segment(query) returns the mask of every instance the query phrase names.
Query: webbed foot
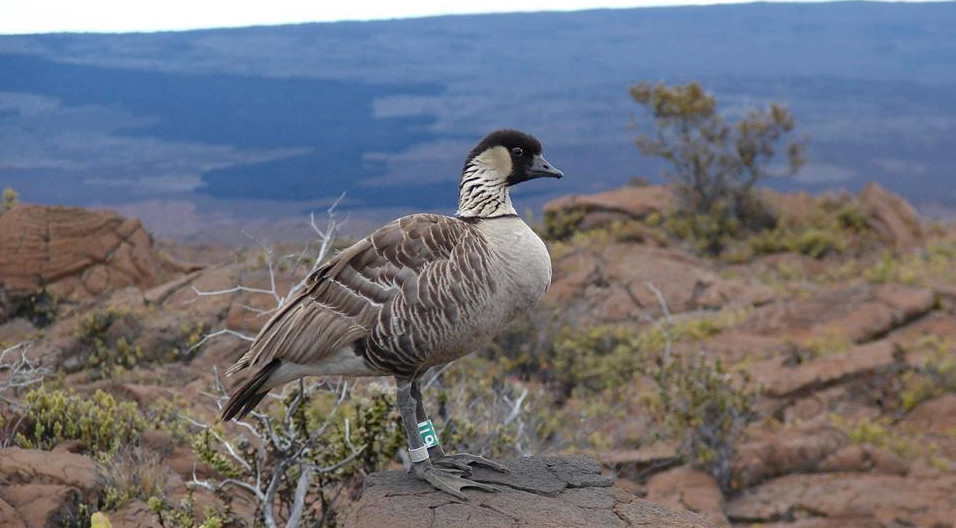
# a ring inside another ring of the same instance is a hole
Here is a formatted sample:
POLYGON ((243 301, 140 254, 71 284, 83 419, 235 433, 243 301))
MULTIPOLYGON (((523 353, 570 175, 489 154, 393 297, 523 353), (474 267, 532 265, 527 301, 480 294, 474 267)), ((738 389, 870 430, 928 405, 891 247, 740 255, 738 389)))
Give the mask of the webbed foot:
POLYGON ((455 469, 448 470, 437 468, 426 462, 426 463, 412 465, 412 471, 417 477, 430 483, 435 489, 449 494, 459 499, 467 501, 469 499, 460 491, 464 488, 474 488, 489 492, 501 492, 498 488, 490 485, 474 481, 461 477, 455 469))
POLYGON ((456 454, 443 454, 431 457, 431 461, 434 465, 456 469, 467 472, 472 471, 472 466, 483 467, 503 473, 511 473, 508 468, 498 463, 480 456, 462 453, 456 454))

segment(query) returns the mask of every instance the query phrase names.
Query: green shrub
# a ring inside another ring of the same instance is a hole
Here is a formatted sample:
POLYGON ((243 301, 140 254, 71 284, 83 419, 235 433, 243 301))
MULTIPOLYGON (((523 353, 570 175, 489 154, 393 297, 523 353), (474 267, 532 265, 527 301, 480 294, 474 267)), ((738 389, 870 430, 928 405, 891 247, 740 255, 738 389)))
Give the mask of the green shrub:
POLYGON ((647 358, 664 350, 668 341, 683 342, 703 340, 742 322, 750 316, 751 309, 730 308, 719 311, 677 318, 672 326, 650 326, 640 329, 628 324, 605 324, 580 326, 562 325, 551 316, 538 313, 523 318, 506 328, 483 355, 500 363, 503 369, 526 380, 541 380, 548 386, 556 403, 563 403, 574 391, 597 392, 631 383, 640 366, 647 358))
POLYGON ((836 217, 838 222, 841 227, 855 231, 862 232, 870 228, 868 221, 867 215, 863 212, 855 205, 850 202, 839 207, 836 213, 836 217))
POLYGON ((188 408, 190 404, 181 397, 170 399, 162 397, 151 402, 143 411, 150 428, 169 434, 173 441, 180 445, 186 445, 192 443, 193 437, 189 422, 180 415, 182 410, 188 408))
POLYGON ((426 410, 432 413, 445 452, 465 452, 490 457, 514 457, 540 452, 547 440, 554 434, 555 416, 547 392, 539 385, 521 382, 510 377, 500 363, 478 356, 471 356, 461 360, 441 373, 429 389, 424 391, 426 410), (482 376, 475 376, 473 372, 482 372, 482 376))
POLYGON ((19 195, 16 190, 9 188, 4 188, 2 195, 2 199, 0 199, 0 214, 3 214, 7 210, 19 203, 19 195))
MULTIPOLYGON (((300 519, 304 525, 335 525, 336 505, 341 493, 354 485, 366 473, 383 469, 395 461, 398 450, 405 444, 405 433, 394 399, 394 390, 380 390, 372 387, 367 390, 350 392, 344 397, 334 390, 324 390, 319 386, 310 387, 299 397, 299 386, 292 386, 280 401, 273 400, 248 420, 249 427, 241 435, 233 436, 220 424, 205 428, 193 437, 192 446, 198 460, 212 467, 219 474, 207 483, 220 491, 233 490, 237 481, 256 489, 276 502, 275 510, 266 513, 262 500, 255 499, 255 518, 237 522, 239 526, 258 526, 269 514, 279 519, 288 514, 297 498, 295 491, 303 471, 308 470, 309 505, 300 519)), ((235 493, 220 493, 222 512, 229 512, 235 493)))
POLYGON ((775 229, 762 232, 750 237, 748 241, 750 247, 754 254, 767 254, 790 251, 806 255, 818 259, 833 254, 841 253, 847 250, 850 244, 847 233, 843 232, 840 228, 833 225, 819 227, 815 226, 805 226, 797 229, 791 226, 781 226, 775 229))
POLYGON ((239 478, 243 476, 243 470, 238 464, 231 460, 224 454, 217 450, 218 443, 222 437, 222 431, 214 432, 213 428, 207 428, 194 436, 191 443, 192 449, 197 459, 212 468, 221 475, 227 478, 239 478))
POLYGON ((881 259, 863 270, 863 276, 871 283, 895 283, 911 285, 920 285, 931 284, 935 282, 956 282, 956 244, 949 242, 944 244, 932 244, 924 251, 919 253, 899 254, 891 252, 886 252, 881 259))
POLYGON ((546 211, 544 215, 543 228, 543 234, 545 239, 552 240, 564 240, 572 236, 578 229, 586 214, 584 210, 579 208, 572 208, 572 209, 556 211, 546 211))
POLYGON ((142 351, 140 347, 130 343, 129 336, 124 335, 116 336, 111 336, 109 332, 113 325, 127 317, 126 311, 108 307, 95 311, 78 321, 76 325, 74 334, 85 348, 86 354, 86 364, 94 367, 94 373, 101 377, 111 377, 121 370, 133 368, 142 357, 142 351))
POLYGON ((746 378, 738 382, 728 373, 720 360, 708 361, 702 354, 690 359, 676 354, 673 358, 663 358, 642 367, 643 373, 655 383, 655 393, 649 402, 653 416, 662 429, 663 436, 677 442, 679 453, 685 461, 710 473, 725 491, 731 488, 731 472, 730 463, 736 446, 746 427, 756 416, 753 409, 758 395, 747 388, 746 378))
POLYGON ((836 416, 830 417, 839 428, 846 433, 851 442, 858 444, 866 444, 886 449, 905 459, 911 460, 922 456, 926 452, 928 447, 930 452, 934 450, 933 446, 927 446, 921 444, 908 437, 887 417, 881 417, 874 419, 846 420, 836 416))
POLYGON ((193 491, 189 488, 185 497, 175 506, 170 504, 160 496, 152 496, 147 503, 150 509, 156 514, 160 528, 222 528, 226 526, 246 526, 237 518, 228 506, 221 511, 208 505, 198 514, 193 491))
POLYGON ((764 108, 751 108, 733 121, 718 111, 716 98, 696 82, 670 86, 660 83, 643 82, 630 87, 631 97, 644 109, 654 125, 653 133, 641 134, 636 141, 643 154, 660 158, 669 165, 664 174, 672 183, 677 200, 677 209, 688 215, 712 215, 717 205, 726 208, 726 217, 745 221, 752 211, 748 210, 755 198, 754 186, 771 175, 769 167, 774 160, 777 147, 785 148, 787 165, 791 174, 805 164, 804 152, 805 138, 787 139, 794 131, 796 124, 793 116, 786 107, 774 102, 764 108))
POLYGON ((47 391, 43 386, 25 394, 22 402, 24 407, 24 419, 15 441, 20 447, 43 449, 51 449, 63 440, 79 440, 87 451, 95 456, 113 454, 118 449, 135 441, 146 426, 145 420, 138 415, 136 403, 130 402, 119 403, 109 394, 98 389, 91 397, 80 396, 71 392, 47 391))
POLYGON ((737 238, 741 232, 741 220, 731 213, 730 209, 723 201, 714 205, 708 214, 695 214, 677 211, 667 215, 664 221, 664 229, 671 236, 691 243, 697 251, 711 255, 717 255, 721 253, 731 240, 737 238))
POLYGON ((837 253, 842 251, 847 248, 845 243, 838 234, 831 231, 819 228, 813 228, 805 230, 797 236, 793 242, 793 249, 797 252, 818 259, 832 253, 837 253))
POLYGON ((952 343, 937 336, 930 335, 920 340, 914 345, 914 349, 928 353, 927 357, 921 364, 901 372, 897 381, 898 407, 907 413, 923 402, 947 393, 956 393, 956 362, 952 343))
POLYGON ((197 345, 202 341, 209 330, 209 326, 200 321, 194 322, 185 322, 180 326, 178 335, 170 353, 170 361, 179 359, 189 361, 194 357, 198 350, 197 345))

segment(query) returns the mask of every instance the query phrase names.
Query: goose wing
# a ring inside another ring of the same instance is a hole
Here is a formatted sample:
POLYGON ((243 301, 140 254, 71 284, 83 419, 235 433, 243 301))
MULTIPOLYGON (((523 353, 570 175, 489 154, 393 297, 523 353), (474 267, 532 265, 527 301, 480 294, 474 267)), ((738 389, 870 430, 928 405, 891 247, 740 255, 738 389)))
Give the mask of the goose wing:
POLYGON ((429 269, 448 262, 459 247, 473 247, 480 236, 472 226, 460 220, 440 215, 419 214, 404 217, 385 225, 367 237, 339 253, 319 268, 308 278, 306 287, 264 325, 250 349, 227 371, 227 375, 257 365, 266 366, 277 360, 299 364, 310 364, 319 361, 349 344, 369 337, 377 323, 389 329, 396 300, 400 299, 403 307, 418 306, 424 309, 434 308, 441 298, 434 290, 435 283, 427 277, 429 269))

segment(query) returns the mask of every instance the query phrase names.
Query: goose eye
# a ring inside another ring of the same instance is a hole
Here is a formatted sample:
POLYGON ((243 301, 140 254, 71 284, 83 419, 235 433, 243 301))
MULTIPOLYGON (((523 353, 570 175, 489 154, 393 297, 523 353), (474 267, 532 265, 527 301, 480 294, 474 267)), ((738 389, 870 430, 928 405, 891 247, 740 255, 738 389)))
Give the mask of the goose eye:
POLYGON ((519 147, 512 148, 512 152, 515 157, 519 157, 523 156, 523 149, 519 147))

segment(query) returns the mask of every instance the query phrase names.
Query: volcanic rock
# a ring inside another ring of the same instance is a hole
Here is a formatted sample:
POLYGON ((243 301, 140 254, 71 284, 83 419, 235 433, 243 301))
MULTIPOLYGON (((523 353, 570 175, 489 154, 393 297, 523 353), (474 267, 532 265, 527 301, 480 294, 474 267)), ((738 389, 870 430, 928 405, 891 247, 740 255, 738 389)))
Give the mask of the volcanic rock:
POLYGON ((473 480, 490 483, 501 489, 501 494, 466 489, 467 502, 458 500, 401 471, 386 471, 367 476, 362 494, 345 524, 349 528, 367 528, 385 526, 392 528, 455 527, 478 527, 485 528, 523 526, 534 527, 579 526, 614 527, 642 526, 694 528, 715 526, 701 516, 639 499, 612 484, 611 480, 602 476, 597 462, 584 456, 565 456, 510 459, 501 461, 512 473, 502 474, 479 468, 470 476, 473 480))
POLYGON ((176 273, 187 271, 182 266, 164 258, 154 250, 151 237, 138 220, 124 218, 112 211, 55 206, 17 205, 0 216, 0 286, 12 302, 41 290, 56 296, 84 298, 129 286, 144 288, 155 286, 176 273))

